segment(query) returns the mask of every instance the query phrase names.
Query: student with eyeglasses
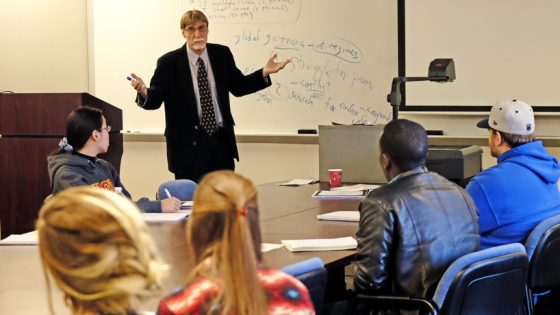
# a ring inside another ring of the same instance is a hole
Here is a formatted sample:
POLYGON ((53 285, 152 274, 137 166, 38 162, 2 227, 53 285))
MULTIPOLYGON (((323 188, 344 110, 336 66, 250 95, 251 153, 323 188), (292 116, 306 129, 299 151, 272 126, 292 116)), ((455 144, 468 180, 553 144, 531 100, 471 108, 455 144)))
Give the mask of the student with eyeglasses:
POLYGON ((137 92, 136 102, 142 109, 155 110, 165 103, 166 128, 165 133, 167 145, 168 169, 175 174, 175 179, 188 179, 198 182, 203 175, 214 170, 226 169, 235 170, 235 159, 239 160, 234 131, 234 120, 230 108, 229 93, 239 97, 259 91, 271 85, 270 75, 283 69, 289 60, 275 62, 276 54, 272 55, 263 68, 257 70, 251 74, 245 75, 237 68, 232 53, 228 47, 207 42, 209 31, 207 18, 201 11, 193 10, 185 13, 181 18, 180 27, 183 37, 187 40, 185 45, 160 57, 149 87, 143 81, 141 77, 131 73, 131 84, 137 92))
MULTIPOLYGON (((96 156, 107 152, 109 145, 109 133, 112 129, 107 124, 101 110, 89 107, 80 107, 68 115, 66 129, 66 135, 59 144, 59 149, 48 157, 48 171, 53 195, 69 187, 78 186, 92 186, 118 192, 129 198, 132 197, 122 183, 119 175, 110 163, 96 156)), ((173 212, 180 209, 181 201, 173 196, 159 201, 152 201, 146 198, 142 198, 135 202, 143 212, 173 212)))

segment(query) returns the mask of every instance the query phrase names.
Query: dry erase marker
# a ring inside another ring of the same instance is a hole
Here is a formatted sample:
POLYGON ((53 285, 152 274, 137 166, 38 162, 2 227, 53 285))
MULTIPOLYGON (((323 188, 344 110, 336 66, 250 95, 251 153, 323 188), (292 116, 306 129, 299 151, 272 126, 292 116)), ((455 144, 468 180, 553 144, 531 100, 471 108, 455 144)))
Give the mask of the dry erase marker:
POLYGON ((167 188, 164 189, 164 190, 168 198, 171 198, 172 196, 167 188))
POLYGON ((130 81, 133 81, 133 78, 131 76, 127 76, 126 79, 130 81))

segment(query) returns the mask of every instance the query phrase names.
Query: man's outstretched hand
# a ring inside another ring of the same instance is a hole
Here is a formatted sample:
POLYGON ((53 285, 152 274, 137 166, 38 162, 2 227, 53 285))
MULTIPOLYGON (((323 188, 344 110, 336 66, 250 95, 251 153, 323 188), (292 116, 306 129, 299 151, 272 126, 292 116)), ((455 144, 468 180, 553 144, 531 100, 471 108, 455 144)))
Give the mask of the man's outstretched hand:
POLYGON ((276 59, 277 55, 275 52, 269 59, 266 64, 263 68, 263 76, 266 76, 265 77, 269 75, 277 72, 284 68, 290 61, 290 59, 287 59, 283 61, 277 62, 276 59))

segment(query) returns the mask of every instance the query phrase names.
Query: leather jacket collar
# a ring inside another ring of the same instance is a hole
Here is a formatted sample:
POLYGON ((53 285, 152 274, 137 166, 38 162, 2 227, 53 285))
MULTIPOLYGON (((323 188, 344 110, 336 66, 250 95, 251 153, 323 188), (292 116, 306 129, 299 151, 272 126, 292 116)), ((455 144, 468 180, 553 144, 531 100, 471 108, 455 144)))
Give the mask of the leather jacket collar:
POLYGON ((420 166, 418 167, 413 169, 399 174, 389 181, 388 184, 391 184, 402 178, 418 174, 425 173, 429 172, 427 168, 424 166, 420 166))

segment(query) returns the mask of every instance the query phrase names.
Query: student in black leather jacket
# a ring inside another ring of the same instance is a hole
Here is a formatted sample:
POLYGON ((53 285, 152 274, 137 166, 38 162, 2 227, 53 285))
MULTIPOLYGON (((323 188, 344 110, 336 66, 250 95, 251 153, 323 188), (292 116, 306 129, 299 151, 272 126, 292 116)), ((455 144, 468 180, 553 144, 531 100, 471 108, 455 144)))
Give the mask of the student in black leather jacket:
POLYGON ((439 175, 428 171, 424 165, 427 157, 428 143, 426 132, 422 126, 409 120, 400 119, 392 121, 385 126, 380 142, 380 153, 379 161, 389 183, 371 192, 361 203, 359 229, 357 233, 358 247, 355 262, 357 268, 354 278, 355 293, 401 295, 423 297, 432 295, 436 285, 446 268, 456 259, 479 249, 480 244, 477 208, 471 198, 462 188, 439 175))

